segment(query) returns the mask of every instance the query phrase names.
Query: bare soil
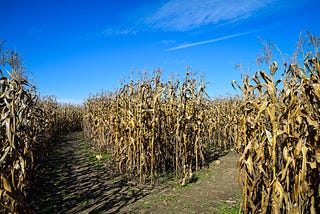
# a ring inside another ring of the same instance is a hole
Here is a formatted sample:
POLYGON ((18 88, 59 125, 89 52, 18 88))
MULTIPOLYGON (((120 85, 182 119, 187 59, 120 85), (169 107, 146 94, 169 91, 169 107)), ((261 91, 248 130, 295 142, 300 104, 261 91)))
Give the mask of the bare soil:
POLYGON ((30 197, 30 203, 36 213, 232 213, 236 213, 240 202, 240 190, 237 179, 238 177, 237 164, 238 156, 235 152, 231 152, 210 163, 209 167, 195 174, 195 181, 186 185, 185 187, 181 187, 172 181, 168 181, 163 184, 155 185, 137 185, 132 182, 126 180, 126 176, 118 173, 114 163, 105 156, 99 161, 96 157, 97 153, 84 138, 82 132, 75 132, 62 137, 51 145, 47 159, 44 165, 39 168, 36 178, 35 188, 31 192, 30 197))

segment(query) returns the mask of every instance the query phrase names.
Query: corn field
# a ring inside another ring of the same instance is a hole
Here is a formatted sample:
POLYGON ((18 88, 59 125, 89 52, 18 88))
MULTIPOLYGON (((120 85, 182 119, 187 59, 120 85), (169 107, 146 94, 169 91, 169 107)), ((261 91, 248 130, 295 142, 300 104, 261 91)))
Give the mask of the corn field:
MULTIPOLYGON (((258 72, 253 76, 244 78, 241 89, 243 94, 242 111, 240 122, 238 145, 241 156, 239 163, 239 180, 243 187, 243 198, 242 209, 247 213, 310 213, 314 214, 320 212, 320 146, 319 142, 320 132, 320 68, 319 53, 316 45, 314 51, 307 53, 302 66, 295 63, 285 66, 285 71, 282 79, 276 79, 276 73, 278 69, 278 62, 269 65, 270 73, 268 74, 262 70, 258 72)), ((315 45, 314 40, 320 38, 311 37, 311 42, 315 45)))
POLYGON ((88 99, 85 104, 84 125, 84 131, 92 138, 100 144, 109 146, 112 150, 113 155, 121 171, 125 170, 130 175, 138 174, 140 182, 145 182, 148 178, 152 183, 155 176, 175 170, 177 178, 183 175, 194 167, 197 168, 204 160, 202 152, 203 140, 204 133, 202 128, 205 116, 202 111, 204 98, 204 90, 205 86, 203 82, 198 82, 189 77, 188 72, 183 83, 177 81, 171 80, 165 83, 160 80, 160 72, 157 72, 154 77, 148 79, 144 78, 135 82, 133 80, 129 83, 125 85, 117 92, 108 96, 103 94, 88 99))
POLYGON ((208 133, 208 138, 206 144, 206 146, 210 147, 214 147, 221 151, 233 149, 238 141, 239 117, 240 113, 241 115, 240 109, 241 101, 240 97, 234 97, 217 98, 212 101, 206 103, 206 123, 205 121, 206 126, 205 128, 208 133))
POLYGON ((232 86, 236 86, 242 91, 242 96, 210 99, 207 94, 207 83, 200 77, 187 70, 183 78, 172 77, 164 82, 160 69, 155 71, 149 76, 145 74, 132 79, 113 92, 108 93, 102 92, 88 97, 82 106, 60 104, 54 96, 40 97, 35 87, 27 81, 15 55, 6 54, 1 57, 0 78, 0 184, 0 212, 9 213, 32 213, 27 204, 28 191, 33 184, 33 177, 39 163, 44 162, 48 145, 53 142, 61 135, 70 131, 83 130, 84 134, 100 149, 110 153, 119 171, 142 183, 154 183, 159 181, 162 176, 173 174, 182 187, 192 180, 193 174, 210 161, 210 153, 214 150, 222 151, 236 148, 240 155, 238 163, 239 177, 243 198, 241 209, 246 213, 320 213, 320 82, 319 37, 309 36, 314 49, 304 56, 302 65, 296 62, 284 67, 284 75, 278 75, 278 62, 269 63, 269 72, 261 70, 250 76, 244 77, 241 87, 234 81, 232 86))
POLYGON ((208 100, 206 93, 206 83, 193 77, 194 75, 187 71, 185 77, 181 82, 172 78, 166 82, 161 81, 161 71, 156 71, 153 77, 149 78, 144 77, 126 84, 116 92, 108 94, 104 93, 98 94, 87 99, 84 106, 84 132, 101 147, 106 146, 113 155, 120 171, 124 171, 130 175, 138 175, 140 182, 154 182, 154 178, 173 172, 178 180, 183 184, 191 177, 192 171, 196 171, 205 164, 204 152, 209 144, 230 147, 230 143, 221 141, 228 138, 232 117, 226 114, 232 110, 233 102, 227 101, 213 102, 208 100), (221 120, 216 117, 221 111, 224 116, 221 120), (218 125, 226 125, 223 129, 218 125))
POLYGON ((29 189, 31 185, 36 185, 32 181, 36 166, 45 154, 46 145, 61 133, 65 133, 70 130, 79 129, 81 125, 82 117, 82 112, 81 107, 58 104, 53 97, 47 97, 40 99, 35 88, 20 74, 18 69, 21 69, 15 61, 5 55, 1 58, 2 69, 0 69, 0 112, 1 114, 0 121, 0 200, 1 212, 18 213, 28 213, 32 211, 28 208, 27 195, 29 189), (11 70, 7 70, 8 66, 11 70))

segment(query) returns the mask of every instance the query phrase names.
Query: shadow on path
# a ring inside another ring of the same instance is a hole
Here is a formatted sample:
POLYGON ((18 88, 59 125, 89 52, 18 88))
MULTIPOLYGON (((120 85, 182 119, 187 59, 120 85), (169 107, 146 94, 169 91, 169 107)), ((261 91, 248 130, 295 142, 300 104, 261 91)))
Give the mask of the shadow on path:
MULTIPOLYGON (((34 209, 37 213, 117 213, 123 208, 133 203, 149 194, 156 189, 149 186, 134 186, 127 183, 124 177, 115 173, 114 166, 110 163, 96 167, 93 161, 87 160, 92 156, 81 132, 75 132, 62 137, 51 145, 48 158, 46 162, 37 173, 35 187, 32 191, 31 198, 34 209)), ((101 161, 104 163, 109 161, 101 161)))

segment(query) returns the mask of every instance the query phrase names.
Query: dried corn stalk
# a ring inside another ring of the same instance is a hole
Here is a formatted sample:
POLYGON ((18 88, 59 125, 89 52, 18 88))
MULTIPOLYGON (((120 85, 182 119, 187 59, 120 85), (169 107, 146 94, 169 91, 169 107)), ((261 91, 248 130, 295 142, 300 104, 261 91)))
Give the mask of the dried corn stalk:
POLYGON ((207 115, 205 105, 206 96, 205 89, 205 83, 194 78, 187 72, 185 78, 182 82, 172 79, 166 82, 162 82, 160 71, 157 71, 153 77, 149 78, 143 77, 135 81, 131 80, 130 83, 124 85, 116 92, 112 94, 107 94, 103 93, 95 96, 89 97, 85 103, 84 124, 84 130, 86 134, 102 147, 107 146, 118 164, 120 170, 124 171, 131 175, 138 175, 140 182, 144 182, 148 180, 152 183, 154 178, 173 171, 178 179, 185 177, 190 170, 198 170, 203 163, 204 159, 203 152, 205 140, 208 139, 206 129, 205 120, 207 115))
POLYGON ((45 98, 40 101, 36 91, 34 87, 28 83, 22 75, 23 71, 17 60, 17 55, 12 55, 8 54, 1 57, 0 77, 0 174, 0 213, 32 213, 29 206, 28 195, 28 191, 32 185, 38 185, 32 182, 34 172, 36 164, 43 160, 47 143, 57 136, 70 130, 81 128, 82 114, 82 108, 75 106, 58 104, 53 98, 45 98))
POLYGON ((242 153, 239 163, 239 179, 243 187, 243 198, 242 209, 247 213, 320 213, 319 179, 320 171, 320 163, 319 159, 320 149, 319 141, 320 133, 320 113, 319 109, 320 101, 319 87, 320 83, 320 70, 319 55, 316 50, 314 54, 310 53, 305 57, 303 67, 292 63, 285 71, 283 80, 275 80, 278 65, 275 61, 270 67, 270 74, 260 70, 250 80, 249 77, 244 78, 242 87, 243 97, 241 121, 239 132, 238 150, 242 153))

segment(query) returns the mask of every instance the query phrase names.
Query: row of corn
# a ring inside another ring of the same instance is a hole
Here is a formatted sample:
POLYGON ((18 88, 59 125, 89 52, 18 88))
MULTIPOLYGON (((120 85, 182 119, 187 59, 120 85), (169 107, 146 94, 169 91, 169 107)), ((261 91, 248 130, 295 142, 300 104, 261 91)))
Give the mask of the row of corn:
POLYGON ((238 133, 238 149, 241 154, 239 162, 239 179, 243 189, 243 196, 242 209, 247 213, 309 213, 313 214, 320 213, 320 65, 318 48, 319 44, 319 37, 309 36, 315 50, 305 55, 301 66, 297 63, 293 63, 288 66, 284 66, 285 70, 281 79, 277 73, 278 63, 269 63, 269 74, 262 70, 251 77, 244 78, 241 88, 243 95, 238 133))
POLYGON ((7 213, 26 213, 31 212, 27 201, 28 191, 32 185, 37 185, 32 182, 36 167, 39 162, 43 160, 46 150, 47 144, 57 136, 68 131, 81 128, 82 116, 82 112, 81 107, 58 104, 54 97, 45 97, 40 99, 34 87, 21 75, 17 71, 18 66, 10 61, 9 58, 2 57, 1 61, 0 78, 0 175, 0 212, 7 213))
POLYGON ((176 177, 184 183, 193 170, 197 170, 204 164, 206 151, 212 145, 228 148, 232 143, 231 135, 234 118, 227 114, 234 110, 235 104, 233 100, 222 99, 218 102, 208 101, 206 94, 206 83, 187 70, 185 77, 180 81, 173 78, 165 82, 161 80, 161 72, 156 70, 151 77, 143 76, 129 82, 113 93, 102 93, 88 98, 84 105, 84 132, 89 137, 99 146, 108 148, 118 165, 119 170, 133 176, 136 175, 140 182, 154 182, 154 179, 169 173, 174 173, 176 177), (223 117, 216 117, 223 114, 223 117))

